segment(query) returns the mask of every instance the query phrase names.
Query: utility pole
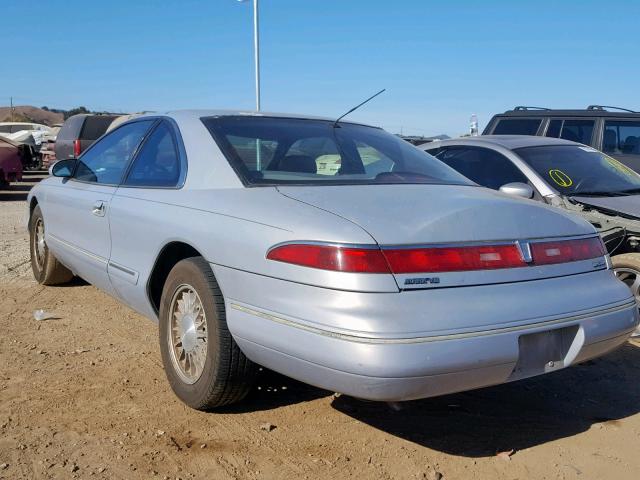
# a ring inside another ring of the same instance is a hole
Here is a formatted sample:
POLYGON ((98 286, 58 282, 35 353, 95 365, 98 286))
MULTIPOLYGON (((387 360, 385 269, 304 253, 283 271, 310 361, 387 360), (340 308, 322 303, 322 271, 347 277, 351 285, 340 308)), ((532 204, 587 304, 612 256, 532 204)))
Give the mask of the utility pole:
POLYGON ((13 101, 13 97, 10 97, 10 106, 11 122, 15 121, 14 120, 14 114, 13 101))

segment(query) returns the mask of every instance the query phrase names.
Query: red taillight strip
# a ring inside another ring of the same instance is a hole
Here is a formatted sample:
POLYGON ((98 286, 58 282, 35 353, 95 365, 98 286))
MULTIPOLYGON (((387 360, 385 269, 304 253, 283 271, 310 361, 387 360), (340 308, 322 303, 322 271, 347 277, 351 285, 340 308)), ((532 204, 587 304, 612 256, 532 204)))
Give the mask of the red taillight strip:
POLYGON ((530 243, 533 261, 534 265, 546 265, 564 263, 601 257, 605 255, 605 249, 600 237, 592 237, 592 238, 533 243, 530 243))
POLYGON ((267 255, 267 259, 303 266, 333 271, 357 273, 391 273, 388 265, 379 248, 344 247, 339 245, 301 244, 285 244, 272 248, 267 255))
POLYGON ((466 245, 407 247, 392 247, 362 246, 318 243, 311 242, 279 244, 268 251, 266 259, 307 267, 332 271, 356 273, 386 273, 403 274, 437 272, 452 272, 486 270, 524 267, 528 265, 546 265, 585 260, 604 256, 606 251, 600 237, 591 238, 538 242, 505 243, 490 245, 466 245), (527 244, 530 248, 531 259, 528 254, 527 244))
POLYGON ((387 248, 383 249, 383 253, 389 263, 392 272, 397 274, 429 272, 464 271, 522 267, 526 266, 521 253, 515 244, 506 245, 492 245, 457 247, 435 247, 400 249, 387 248))

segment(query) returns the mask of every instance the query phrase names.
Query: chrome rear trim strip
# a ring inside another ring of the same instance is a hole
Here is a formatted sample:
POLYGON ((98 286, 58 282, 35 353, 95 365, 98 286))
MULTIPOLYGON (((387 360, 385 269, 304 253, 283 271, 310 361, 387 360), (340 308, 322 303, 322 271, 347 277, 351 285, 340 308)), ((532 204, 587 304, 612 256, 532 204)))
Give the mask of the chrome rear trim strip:
POLYGON ((586 318, 613 313, 633 308, 637 308, 635 300, 624 304, 561 318, 516 326, 499 328, 480 331, 455 334, 405 338, 381 338, 363 337, 339 333, 306 325, 265 312, 231 302, 230 307, 235 310, 269 320, 284 325, 333 338, 357 343, 374 344, 406 344, 423 343, 472 338, 528 330, 532 330, 556 325, 575 322, 586 318))

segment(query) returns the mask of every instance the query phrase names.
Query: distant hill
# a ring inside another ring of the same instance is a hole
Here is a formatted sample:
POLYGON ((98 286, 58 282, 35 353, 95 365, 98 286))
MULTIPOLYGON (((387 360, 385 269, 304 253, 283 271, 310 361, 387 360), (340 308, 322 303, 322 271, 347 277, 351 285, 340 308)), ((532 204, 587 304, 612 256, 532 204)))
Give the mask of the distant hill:
MULTIPOLYGON (((31 122, 48 125, 63 123, 65 116, 63 112, 47 110, 32 106, 14 106, 13 121, 18 122, 31 122)), ((11 107, 0 107, 0 122, 6 122, 11 121, 11 107)))
MULTIPOLYGON (((107 114, 111 112, 102 112, 92 111, 83 106, 67 110, 51 108, 44 106, 40 108, 32 106, 14 106, 13 119, 14 122, 30 122, 48 125, 60 124, 72 115, 84 113, 96 113, 107 114)), ((11 107, 0 107, 0 122, 12 121, 11 107)))

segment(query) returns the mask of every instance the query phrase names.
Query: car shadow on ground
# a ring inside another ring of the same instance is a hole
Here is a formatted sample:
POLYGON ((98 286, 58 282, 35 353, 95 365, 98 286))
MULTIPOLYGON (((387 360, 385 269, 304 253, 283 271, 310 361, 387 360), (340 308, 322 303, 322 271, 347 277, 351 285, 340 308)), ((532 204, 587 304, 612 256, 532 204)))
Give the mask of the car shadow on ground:
POLYGON ((4 190, 0 190, 0 202, 7 201, 26 201, 28 192, 16 192, 4 190))
POLYGON ((333 407, 351 417, 393 435, 432 449, 459 456, 472 457, 484 457, 511 450, 517 451, 583 432, 594 426, 616 428, 619 420, 640 412, 640 343, 629 343, 605 357, 550 374, 504 385, 440 397, 391 405, 364 401, 342 396, 332 400, 333 407))
POLYGON ((27 199, 28 193, 34 185, 46 177, 46 172, 42 171, 30 171, 23 173, 23 178, 22 182, 15 183, 5 186, 0 187, 0 202, 5 201, 24 201, 27 199))
POLYGON ((215 409, 216 413, 245 413, 249 412, 270 410, 281 407, 305 402, 329 396, 334 393, 308 385, 272 371, 265 368, 261 368, 257 376, 256 382, 252 390, 246 398, 241 402, 219 409, 215 409))

